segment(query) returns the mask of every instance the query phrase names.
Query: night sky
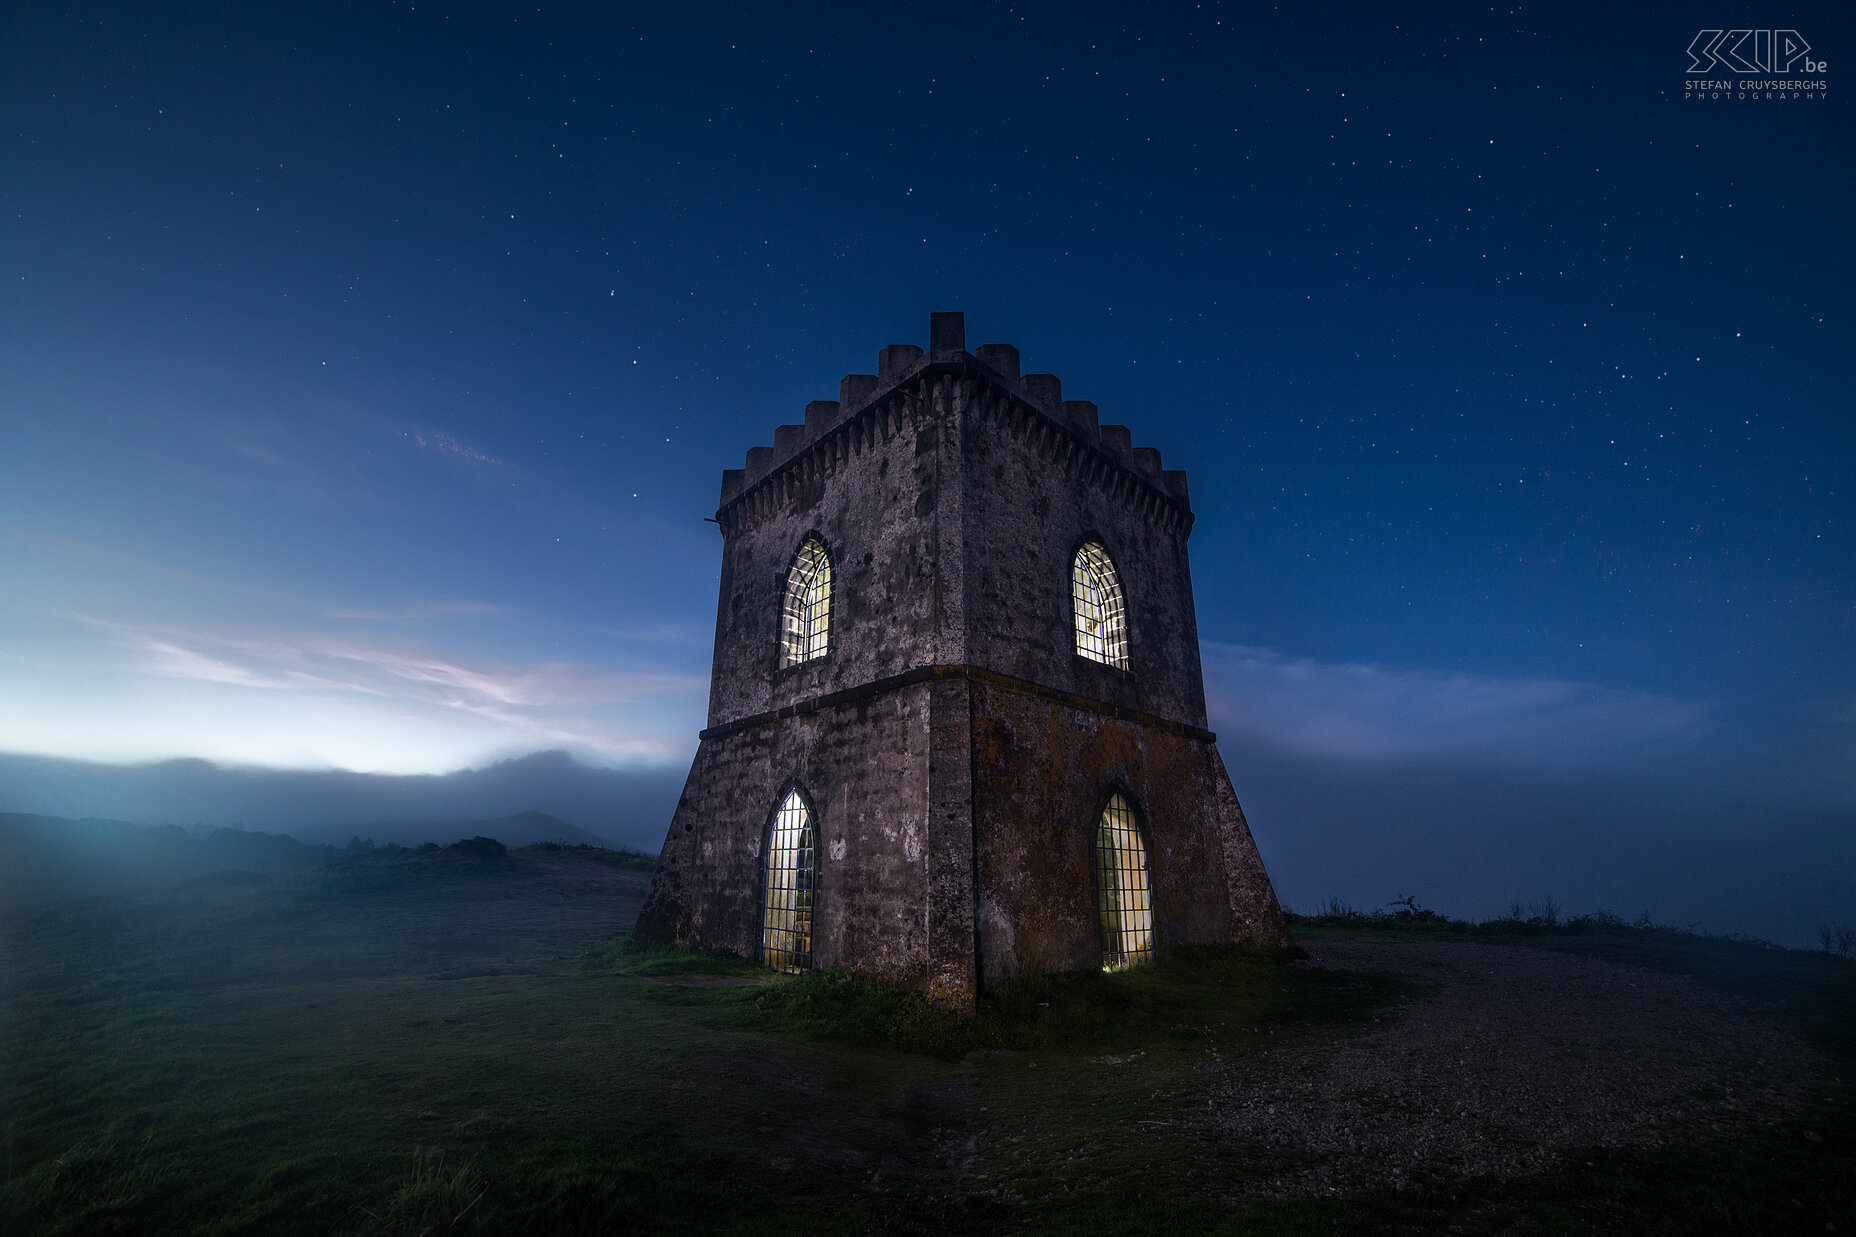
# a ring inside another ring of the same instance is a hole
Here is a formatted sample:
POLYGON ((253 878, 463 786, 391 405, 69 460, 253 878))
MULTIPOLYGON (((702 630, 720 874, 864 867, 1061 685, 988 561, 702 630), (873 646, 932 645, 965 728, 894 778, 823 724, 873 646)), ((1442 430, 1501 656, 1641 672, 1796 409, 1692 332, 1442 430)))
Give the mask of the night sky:
MULTIPOLYGON (((1005 342, 1191 475, 1194 578, 1214 727, 1284 901, 1305 910, 1332 892, 1367 907, 1406 893, 1459 914, 1495 914, 1517 895, 1800 940, 1819 922, 1856 922, 1856 430, 1852 430, 1850 17, 1846 7, 1368 7, 898 6, 463 10, 407 4, 6 8, 0 45, 0 751, 117 763, 188 757, 277 768, 435 774, 549 749, 674 785, 687 767, 705 707, 720 546, 712 515, 722 472, 895 341, 925 344, 930 310, 963 309, 971 343, 1005 342), (1795 29, 1825 64, 1811 97, 1684 99, 1691 40, 1706 26, 1795 29)), ((656 848, 669 815, 631 840, 656 848)))

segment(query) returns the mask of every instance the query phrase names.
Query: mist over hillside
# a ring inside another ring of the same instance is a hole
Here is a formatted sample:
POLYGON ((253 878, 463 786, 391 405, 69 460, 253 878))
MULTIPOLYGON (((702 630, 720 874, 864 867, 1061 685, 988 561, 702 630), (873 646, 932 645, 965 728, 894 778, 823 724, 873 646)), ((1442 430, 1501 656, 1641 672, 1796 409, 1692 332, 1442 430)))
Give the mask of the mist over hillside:
POLYGON ((1364 911, 1406 894, 1457 917, 1486 918, 1506 914, 1512 899, 1542 903, 1550 893, 1566 915, 1606 908, 1630 919, 1646 913, 1657 923, 1720 934, 1742 933, 1794 947, 1815 947, 1820 926, 1856 924, 1856 808, 1713 798, 1640 773, 1528 770, 1420 759, 1341 759, 1291 752, 1228 733, 1219 742, 1275 887, 1285 906, 1309 913, 1333 894, 1364 911))
POLYGON ((609 846, 611 840, 579 828, 548 813, 531 811, 487 819, 379 821, 348 825, 308 826, 290 834, 304 843, 342 846, 355 839, 378 844, 414 847, 429 843, 446 845, 459 839, 481 836, 493 838, 512 848, 544 842, 609 846))
POLYGON ((587 766, 562 751, 548 751, 442 775, 387 775, 334 770, 283 770, 223 765, 188 758, 141 765, 116 765, 16 754, 0 754, 0 811, 72 818, 108 818, 140 824, 234 827, 290 835, 305 840, 341 842, 372 827, 378 841, 394 840, 407 822, 484 822, 531 812, 544 813, 586 834, 544 840, 594 841, 656 852, 661 844, 683 782, 683 771, 627 770, 587 766))
MULTIPOLYGON (((1260 740, 1225 715, 1220 745, 1274 883, 1285 905, 1308 912, 1334 894, 1365 910, 1406 894, 1454 916, 1502 915, 1513 897, 1532 902, 1551 894, 1569 914, 1597 909, 1720 933, 1742 932, 1794 946, 1814 945, 1820 925, 1856 922, 1856 810, 1822 804, 1736 802, 1637 771, 1515 769, 1435 757, 1339 758, 1292 751, 1260 740)), ((485 834, 515 847, 542 840, 620 845, 654 854, 660 848, 681 788, 683 771, 594 768, 551 750, 447 775, 410 776, 246 768, 185 759, 130 767, 0 753, 0 811, 71 818, 100 817, 144 825, 235 826, 340 847, 356 836, 408 846, 485 834)))
POLYGON ((144 825, 99 818, 78 819, 0 812, 0 911, 77 898, 199 886, 222 888, 260 886, 316 866, 441 851, 474 855, 545 842, 600 845, 591 835, 545 813, 529 812, 488 820, 383 822, 346 829, 305 830, 308 840, 291 835, 232 828, 144 825), (491 847, 482 841, 487 837, 502 845, 491 847))
POLYGON ((228 877, 262 882, 274 874, 332 858, 336 852, 275 834, 225 829, 209 830, 196 836, 177 826, 140 827, 119 820, 62 818, 0 812, 0 909, 37 902, 163 886, 191 878, 228 877))

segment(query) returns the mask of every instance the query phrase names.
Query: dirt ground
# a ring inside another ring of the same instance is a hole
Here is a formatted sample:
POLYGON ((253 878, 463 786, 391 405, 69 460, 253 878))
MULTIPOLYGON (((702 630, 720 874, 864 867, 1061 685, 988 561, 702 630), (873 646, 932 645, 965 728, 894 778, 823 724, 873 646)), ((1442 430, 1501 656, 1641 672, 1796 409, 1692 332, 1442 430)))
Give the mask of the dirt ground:
POLYGON ((1293 1154, 1294 1164, 1256 1187, 1263 1196, 1292 1197, 1476 1176, 1515 1177, 1551 1166, 1572 1146, 1654 1146, 1786 1119, 1837 1085, 1827 1062, 1792 1033, 1689 978, 1538 949, 1467 942, 1309 941, 1307 967, 1394 973, 1414 983, 1415 999, 1382 1014, 1383 1028, 1345 1040, 1297 1045, 1233 1063, 1209 1099, 1211 1125, 1228 1139, 1293 1154))

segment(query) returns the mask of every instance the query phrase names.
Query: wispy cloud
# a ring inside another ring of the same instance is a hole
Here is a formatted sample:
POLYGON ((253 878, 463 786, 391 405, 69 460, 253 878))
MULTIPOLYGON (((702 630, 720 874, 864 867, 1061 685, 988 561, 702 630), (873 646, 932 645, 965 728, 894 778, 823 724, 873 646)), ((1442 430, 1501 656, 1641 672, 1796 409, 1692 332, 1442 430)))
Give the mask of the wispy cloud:
POLYGON ((140 647, 150 656, 149 667, 153 672, 172 677, 253 687, 277 687, 285 684, 228 661, 222 660, 162 639, 145 637, 138 640, 140 647))
POLYGON ((101 632, 127 663, 122 669, 136 674, 276 694, 305 693, 367 702, 400 718, 399 724, 417 728, 420 719, 472 719, 471 731, 498 736, 505 747, 560 746, 624 758, 660 759, 688 749, 690 734, 661 728, 666 717, 698 715, 706 678, 663 670, 617 670, 561 660, 514 666, 489 657, 462 657, 411 639, 310 631, 229 632, 116 620, 79 612, 47 611, 55 617, 101 632))
POLYGON ((408 436, 422 449, 431 449, 476 462, 491 464, 502 464, 506 462, 464 444, 448 434, 441 431, 425 429, 416 429, 408 432, 408 436))
POLYGON ((1653 694, 1555 678, 1474 674, 1447 670, 1397 668, 1365 663, 1327 663, 1288 657, 1272 649, 1207 643, 1203 647, 1208 696, 1215 726, 1300 753, 1369 759, 1460 758, 1537 766, 1619 764, 1704 737, 1711 730, 1710 707, 1653 694))
POLYGON ((692 676, 650 672, 614 672, 568 662, 549 662, 515 668, 493 660, 466 662, 409 641, 377 641, 310 633, 256 637, 235 637, 206 632, 169 630, 154 634, 129 630, 128 638, 155 656, 149 668, 168 675, 268 687, 336 688, 376 693, 388 685, 448 706, 470 709, 502 707, 535 708, 623 703, 660 693, 698 690, 704 682, 692 676))

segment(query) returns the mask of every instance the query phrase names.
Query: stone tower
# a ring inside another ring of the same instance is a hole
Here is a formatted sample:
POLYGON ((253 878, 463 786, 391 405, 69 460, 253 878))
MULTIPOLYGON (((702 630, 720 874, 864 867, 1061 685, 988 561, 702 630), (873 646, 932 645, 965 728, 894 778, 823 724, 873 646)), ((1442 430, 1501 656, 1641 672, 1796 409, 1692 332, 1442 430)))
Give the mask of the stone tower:
POLYGON ((709 717, 637 927, 641 936, 737 951, 783 969, 838 968, 920 987, 938 1006, 970 1010, 980 988, 1019 973, 1124 965, 1172 944, 1228 943, 1261 948, 1286 943, 1284 919, 1207 724, 1186 544, 1193 522, 1184 472, 1162 469, 1158 451, 1132 446, 1125 426, 1099 424, 1093 403, 1063 400, 1056 376, 1020 373, 1017 349, 999 344, 966 351, 962 314, 933 314, 929 349, 895 344, 880 351, 876 374, 844 377, 837 401, 818 401, 723 477, 718 519, 724 542, 709 717))

